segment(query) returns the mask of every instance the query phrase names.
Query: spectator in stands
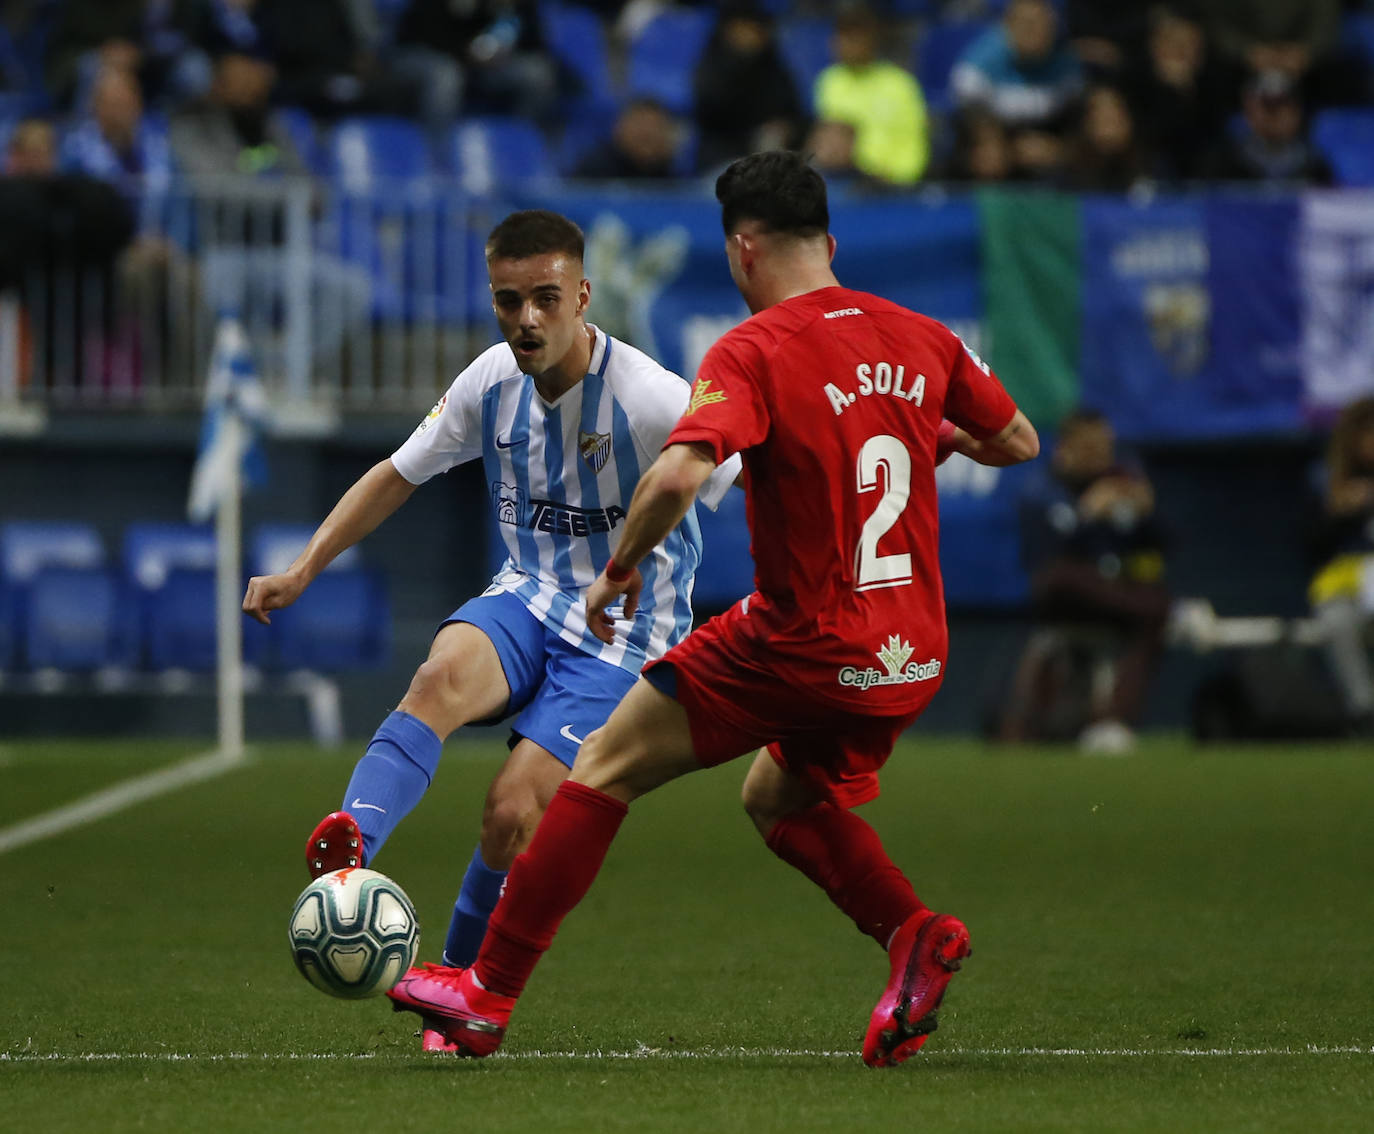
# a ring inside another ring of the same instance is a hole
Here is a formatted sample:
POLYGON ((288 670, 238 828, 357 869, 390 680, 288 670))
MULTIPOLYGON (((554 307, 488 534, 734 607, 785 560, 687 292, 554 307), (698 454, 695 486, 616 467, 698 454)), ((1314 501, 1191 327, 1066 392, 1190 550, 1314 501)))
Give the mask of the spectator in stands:
POLYGON ((1204 28, 1185 6, 1173 5, 1151 9, 1145 53, 1126 69, 1124 79, 1142 138, 1156 156, 1162 177, 1189 181, 1203 176, 1208 157, 1218 144, 1235 101, 1208 42, 1204 28))
POLYGON ((1064 7, 1064 20, 1067 36, 1074 50, 1089 71, 1098 75, 1115 75, 1121 71, 1145 37, 1148 12, 1153 0, 1111 0, 1110 4, 1097 0, 1066 0, 1064 7))
POLYGON ((548 125, 557 108, 558 70, 544 45, 536 5, 530 0, 412 0, 400 21, 392 63, 396 71, 420 85, 422 114, 433 127, 447 125, 461 112, 511 114, 548 125))
POLYGON ((1133 114, 1119 87, 1102 83, 1090 87, 1083 101, 1080 122, 1067 147, 1067 159, 1062 179, 1064 186, 1080 192, 1123 193, 1148 186, 1152 169, 1138 135, 1133 114))
MULTIPOLYGON (((178 169, 193 176, 220 178, 235 174, 272 185, 286 178, 303 179, 310 173, 285 126, 269 107, 275 70, 268 61, 228 51, 216 61, 213 84, 208 99, 173 116, 170 127, 171 149, 178 169)), ((211 212, 202 211, 199 236, 204 252, 200 269, 208 302, 214 312, 243 311, 251 303, 271 307, 284 289, 288 275, 285 249, 287 193, 294 190, 284 184, 276 194, 257 187, 249 198, 236 196, 233 180, 227 180, 223 192, 206 202, 211 212)), ((317 250, 310 257, 312 285, 311 319, 315 353, 324 355, 339 348, 349 327, 367 315, 371 287, 365 271, 317 250)))
POLYGON ((133 217, 124 199, 112 186, 79 173, 59 173, 56 135, 51 123, 42 119, 26 119, 17 124, 8 140, 0 186, 0 228, 6 235, 0 242, 0 290, 17 289, 29 310, 30 330, 40 342, 53 343, 60 337, 66 348, 52 353, 48 370, 54 382, 77 386, 105 379, 103 353, 110 329, 112 273, 114 262, 133 236, 133 217))
POLYGON ((1359 72, 1338 52, 1343 0, 1199 0, 1214 43, 1227 64, 1239 74, 1281 73, 1301 88, 1305 102, 1320 104, 1358 100, 1362 94, 1359 72))
POLYGON ((275 96, 280 103, 301 106, 320 117, 329 118, 350 114, 378 113, 413 114, 420 108, 419 88, 413 77, 382 69, 376 54, 376 31, 372 6, 351 0, 257 0, 255 16, 262 43, 255 51, 269 53, 279 73, 275 96))
POLYGON ((857 133, 852 123, 819 118, 812 126, 802 146, 802 152, 809 157, 810 163, 825 179, 832 198, 838 193, 872 191, 887 187, 885 183, 866 174, 857 167, 855 160, 857 133))
POLYGON ((656 100, 648 97, 631 99, 618 115, 611 138, 584 158, 574 172, 574 177, 590 179, 630 180, 665 179, 673 177, 682 135, 679 124, 664 106, 656 100))
POLYGON ((1374 398, 1364 398, 1349 405, 1343 412, 1331 436, 1326 459, 1326 477, 1318 551, 1323 564, 1311 582, 1308 595, 1323 633, 1328 663, 1339 688, 1351 732, 1362 736, 1374 735, 1374 677, 1369 658, 1367 636, 1374 619, 1374 398))
POLYGON ((1017 167, 1009 132, 1002 122, 989 111, 974 106, 957 117, 954 124, 955 135, 952 153, 941 174, 943 180, 981 185, 993 184, 1023 179, 1024 172, 1017 167))
POLYGON ((69 106, 101 66, 111 66, 137 73, 144 61, 142 42, 145 0, 66 0, 58 8, 47 46, 46 73, 48 91, 61 106, 69 106))
POLYGON ((1146 690, 1160 659, 1171 599, 1162 579, 1164 542, 1151 484, 1138 466, 1118 457, 1112 427, 1100 413, 1080 409, 1062 420, 1051 463, 1021 500, 1022 552, 1031 580, 1033 609, 1038 624, 1051 632, 1035 634, 1020 661, 1001 728, 1003 739, 1018 740, 1045 735, 1046 723, 1057 712, 1054 681, 1062 640, 1084 633, 1103 635, 1122 643, 1111 689, 1101 702, 1092 704, 1079 742, 1089 750, 1122 751, 1130 748, 1146 690))
POLYGON ((1333 176, 1329 164, 1307 137, 1305 115, 1298 87, 1286 73, 1271 70, 1255 77, 1246 86, 1242 103, 1243 127, 1218 146, 1208 165, 1208 175, 1216 180, 1327 185, 1332 184, 1333 176))
POLYGON ((105 66, 96 75, 91 88, 89 113, 78 120, 66 135, 62 148, 62 163, 65 168, 120 185, 135 181, 142 192, 163 193, 169 187, 172 173, 171 152, 165 129, 145 117, 141 88, 134 74, 121 68, 105 66))
POLYGON ((1049 0, 1009 0, 1001 24, 973 42, 951 72, 951 92, 961 113, 978 106, 991 112, 1011 131, 1017 166, 1030 171, 1050 171, 1062 163, 1063 134, 1067 130, 1083 86, 1082 66, 1070 48, 1058 40, 1056 11, 1049 0))
POLYGON ((784 148, 798 143, 805 114, 795 83, 778 46, 771 16, 752 0, 729 0, 721 5, 718 19, 694 73, 694 116, 698 129, 697 167, 707 172, 736 158, 760 150, 784 148))
POLYGON ((878 57, 884 29, 875 12, 865 4, 846 6, 837 17, 832 43, 836 61, 819 74, 814 91, 814 111, 823 120, 848 123, 855 129, 854 164, 862 174, 893 185, 912 185, 924 175, 930 158, 929 127, 925 99, 914 75, 897 64, 878 57))

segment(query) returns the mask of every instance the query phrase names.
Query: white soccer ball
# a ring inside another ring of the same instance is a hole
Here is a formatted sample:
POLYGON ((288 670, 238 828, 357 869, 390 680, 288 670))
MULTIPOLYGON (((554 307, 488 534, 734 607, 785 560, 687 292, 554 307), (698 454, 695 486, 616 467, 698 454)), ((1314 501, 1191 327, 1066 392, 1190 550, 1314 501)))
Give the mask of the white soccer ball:
POLYGON ((413 963, 419 940, 419 923, 413 904, 400 886, 384 874, 361 868, 345 868, 325 874, 310 883, 296 901, 289 923, 290 946, 297 969, 316 987, 339 998, 358 999, 380 994, 391 988, 413 963))

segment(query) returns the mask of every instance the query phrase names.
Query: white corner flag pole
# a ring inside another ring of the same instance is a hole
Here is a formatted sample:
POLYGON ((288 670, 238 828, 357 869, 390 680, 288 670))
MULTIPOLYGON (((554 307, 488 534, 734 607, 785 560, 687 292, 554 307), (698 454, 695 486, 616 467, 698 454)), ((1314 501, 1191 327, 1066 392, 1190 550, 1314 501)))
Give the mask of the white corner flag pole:
POLYGON ((238 757, 244 752, 244 673, 242 649, 240 558, 241 554, 241 460, 244 426, 236 413, 226 413, 221 426, 228 432, 224 443, 234 459, 216 510, 216 598, 218 731, 220 752, 225 756, 238 757))

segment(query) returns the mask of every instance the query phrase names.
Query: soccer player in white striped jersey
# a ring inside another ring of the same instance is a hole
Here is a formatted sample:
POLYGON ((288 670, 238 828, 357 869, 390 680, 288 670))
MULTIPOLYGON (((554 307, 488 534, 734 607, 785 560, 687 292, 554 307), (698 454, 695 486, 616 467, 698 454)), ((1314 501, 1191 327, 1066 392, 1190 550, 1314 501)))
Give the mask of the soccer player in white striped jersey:
MULTIPOLYGON (((553 211, 514 212, 493 230, 485 247, 494 308, 505 341, 487 350, 462 372, 406 442, 349 488, 287 572, 250 580, 242 609, 260 621, 293 602, 335 556, 370 533, 422 483, 460 463, 481 458, 508 559, 484 592, 445 619, 402 701, 378 730, 348 783, 342 810, 323 819, 306 848, 311 874, 371 862, 401 818, 416 805, 433 778, 444 739, 462 725, 514 717, 509 757, 489 787, 479 843, 465 874, 444 951, 446 965, 468 965, 475 956, 508 868, 529 839, 588 733, 601 726, 649 660, 660 656, 690 631, 692 578, 703 550, 694 509, 641 566, 645 589, 631 618, 619 609, 612 641, 605 644, 586 626, 584 596, 608 560, 637 485, 690 401, 688 384, 644 354, 585 322, 591 286, 583 274, 583 236, 575 224, 553 211)), ((720 467, 699 494, 713 508, 740 471, 738 457, 720 467)), ((426 1046, 442 1047, 442 1035, 426 1029, 426 1046)))

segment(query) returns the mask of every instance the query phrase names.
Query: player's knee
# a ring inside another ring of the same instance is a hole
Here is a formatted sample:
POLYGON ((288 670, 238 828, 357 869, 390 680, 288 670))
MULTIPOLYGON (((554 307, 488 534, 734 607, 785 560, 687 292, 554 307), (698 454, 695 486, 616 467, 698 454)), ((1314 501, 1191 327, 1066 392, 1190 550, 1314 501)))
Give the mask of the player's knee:
POLYGON ((741 801, 746 812, 761 832, 766 834, 786 811, 773 787, 762 782, 756 776, 748 776, 741 789, 741 801))
POLYGON ((449 724, 451 730, 466 722, 461 682, 451 663, 444 658, 430 658, 419 666, 399 707, 427 721, 439 720, 449 724))

